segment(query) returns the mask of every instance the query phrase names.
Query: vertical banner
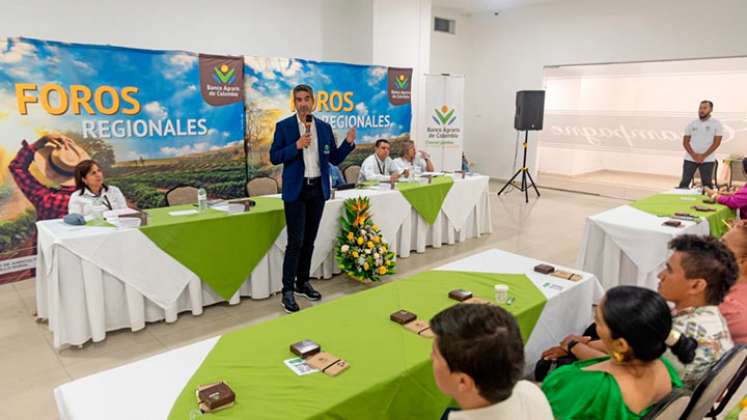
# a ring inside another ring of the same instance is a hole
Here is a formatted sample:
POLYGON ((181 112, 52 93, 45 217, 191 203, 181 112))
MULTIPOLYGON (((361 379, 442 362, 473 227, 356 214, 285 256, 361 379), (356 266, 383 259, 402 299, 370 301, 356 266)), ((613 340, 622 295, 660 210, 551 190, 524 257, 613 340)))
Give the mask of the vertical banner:
POLYGON ((156 51, 52 42, 21 38, 0 38, 0 283, 17 280, 33 275, 36 220, 60 218, 67 213, 67 202, 74 189, 73 169, 79 161, 91 158, 98 162, 104 173, 106 183, 120 187, 131 207, 144 208, 163 206, 166 190, 181 185, 202 186, 214 197, 243 196, 245 183, 243 58, 205 55, 175 51, 156 51))
POLYGON ((310 85, 314 90, 316 106, 314 115, 330 124, 339 144, 351 127, 357 127, 357 146, 340 168, 359 163, 373 151, 375 141, 380 138, 388 139, 392 144, 392 156, 399 156, 402 141, 410 139, 411 113, 411 91, 412 69, 320 62, 297 59, 254 57, 246 56, 245 61, 246 117, 249 177, 260 176, 270 176, 280 181, 280 167, 271 166, 269 159, 269 149, 273 139, 275 123, 295 112, 292 97, 292 88, 301 83, 310 85))
POLYGON ((461 169, 463 144, 464 86, 464 76, 458 75, 447 75, 425 74, 425 120, 422 125, 425 129, 425 138, 422 146, 431 156, 437 170, 453 171, 461 169))

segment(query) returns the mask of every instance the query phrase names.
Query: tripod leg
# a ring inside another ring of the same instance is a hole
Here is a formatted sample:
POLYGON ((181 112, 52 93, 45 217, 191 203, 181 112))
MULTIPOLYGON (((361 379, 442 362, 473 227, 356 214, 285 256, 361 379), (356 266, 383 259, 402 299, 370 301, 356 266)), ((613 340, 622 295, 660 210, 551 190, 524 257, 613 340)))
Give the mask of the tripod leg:
POLYGON ((497 194, 499 195, 503 193, 503 192, 515 179, 521 172, 522 171, 517 171, 510 179, 501 189, 497 194))
POLYGON ((532 178, 530 173, 527 170, 527 174, 531 183, 531 184, 535 191, 538 197, 540 197, 540 194, 536 185, 532 178))
POLYGON ((527 171, 525 167, 523 173, 522 179, 523 177, 523 182, 525 189, 524 188, 525 196, 525 203, 529 204, 528 203, 528 194, 529 186, 527 182, 527 171))

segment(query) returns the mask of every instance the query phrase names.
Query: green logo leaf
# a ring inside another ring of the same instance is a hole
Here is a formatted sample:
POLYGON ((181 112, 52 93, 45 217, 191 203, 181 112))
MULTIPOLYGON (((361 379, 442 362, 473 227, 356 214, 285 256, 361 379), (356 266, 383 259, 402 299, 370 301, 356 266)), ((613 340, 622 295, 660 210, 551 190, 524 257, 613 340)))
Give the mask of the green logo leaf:
POLYGON ((233 77, 235 73, 235 69, 231 68, 228 69, 228 71, 222 71, 217 67, 215 67, 214 70, 215 74, 221 82, 225 84, 226 83, 233 77))

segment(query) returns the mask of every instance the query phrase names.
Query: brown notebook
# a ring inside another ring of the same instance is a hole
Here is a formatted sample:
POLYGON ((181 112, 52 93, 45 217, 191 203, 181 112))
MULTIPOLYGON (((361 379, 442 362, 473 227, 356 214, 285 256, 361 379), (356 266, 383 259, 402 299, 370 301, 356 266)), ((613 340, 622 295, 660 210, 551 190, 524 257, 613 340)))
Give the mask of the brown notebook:
POLYGON ((225 382, 222 381, 217 383, 202 385, 197 388, 196 393, 200 409, 204 412, 212 412, 232 406, 235 400, 235 394, 225 382))
POLYGON ((415 320, 411 322, 404 325, 404 327, 413 332, 423 337, 430 338, 434 337, 433 331, 431 330, 428 322, 423 320, 415 320))

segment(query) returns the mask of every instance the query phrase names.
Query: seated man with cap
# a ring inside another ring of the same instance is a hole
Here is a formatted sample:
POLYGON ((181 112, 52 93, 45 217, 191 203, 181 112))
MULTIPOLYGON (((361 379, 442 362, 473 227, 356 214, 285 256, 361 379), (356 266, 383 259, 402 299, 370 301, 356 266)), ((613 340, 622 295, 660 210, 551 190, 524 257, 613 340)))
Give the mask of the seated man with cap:
POLYGON ((384 139, 378 139, 375 144, 375 153, 365 159, 361 166, 358 182, 373 181, 396 181, 402 176, 409 177, 409 171, 400 167, 390 158, 390 144, 388 140, 384 139))

